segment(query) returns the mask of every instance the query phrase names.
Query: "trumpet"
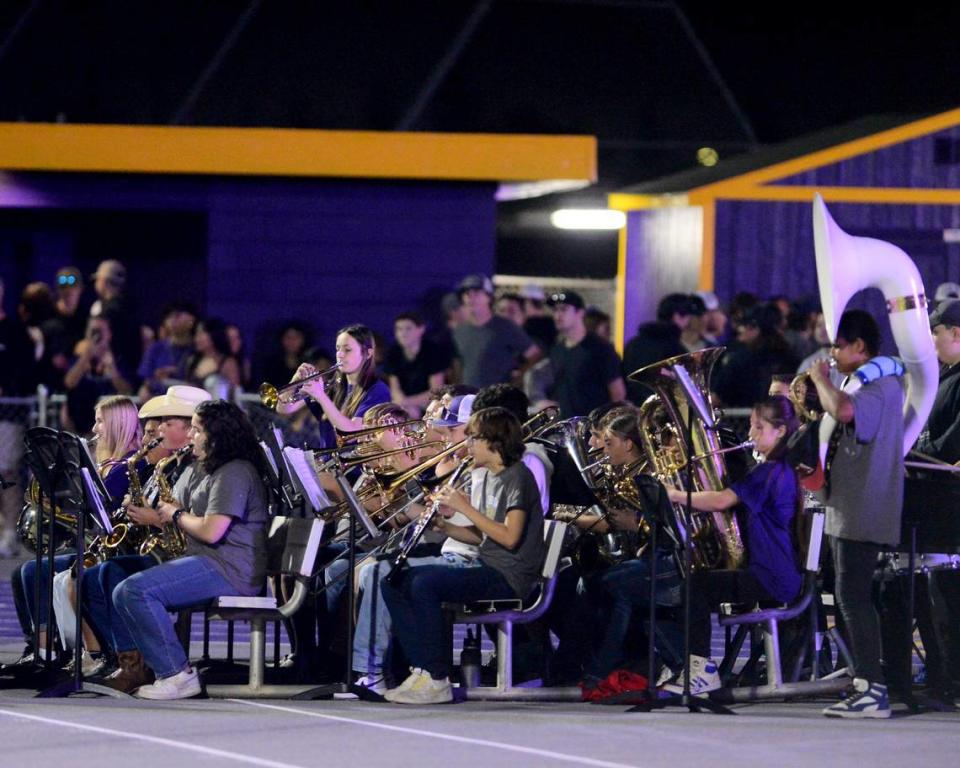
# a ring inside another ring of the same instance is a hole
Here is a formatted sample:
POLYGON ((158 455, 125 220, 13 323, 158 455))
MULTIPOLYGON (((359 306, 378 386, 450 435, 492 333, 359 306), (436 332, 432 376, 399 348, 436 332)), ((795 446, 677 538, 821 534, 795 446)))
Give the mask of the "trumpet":
POLYGON ((326 376, 339 370, 341 366, 341 362, 337 362, 327 369, 313 373, 308 376, 298 379, 280 387, 275 386, 267 382, 261 384, 258 391, 262 404, 272 410, 276 409, 282 394, 292 389, 293 392, 288 401, 293 402, 304 398, 301 392, 302 386, 309 381, 326 376))

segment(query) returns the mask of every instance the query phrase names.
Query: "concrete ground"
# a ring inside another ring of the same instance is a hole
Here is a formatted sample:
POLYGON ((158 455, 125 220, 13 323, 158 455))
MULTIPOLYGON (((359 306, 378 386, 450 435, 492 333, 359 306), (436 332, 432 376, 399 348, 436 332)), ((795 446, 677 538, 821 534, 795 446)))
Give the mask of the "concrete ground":
POLYGON ((167 703, 86 698, 38 701, 25 692, 0 693, 0 766, 36 764, 132 765, 136 768, 247 765, 299 768, 358 765, 395 766, 563 766, 776 766, 782 768, 817 765, 865 767, 954 764, 960 745, 960 713, 898 716, 886 721, 831 721, 819 715, 820 703, 736 705, 734 717, 673 711, 647 714, 627 713, 625 707, 605 707, 582 704, 476 703, 427 707, 341 702, 194 700, 167 703))
MULTIPOLYGON (((257 701, 197 699, 173 702, 108 699, 85 695, 61 699, 37 699, 31 690, 0 690, 0 768, 27 765, 119 765, 139 768, 250 765, 278 768, 310 768, 314 766, 478 766, 502 768, 565 765, 604 766, 773 766, 780 768, 817 765, 869 767, 955 764, 960 747, 960 711, 911 715, 898 705, 890 721, 840 721, 825 719, 819 712, 830 700, 734 705, 735 717, 689 713, 678 709, 646 714, 628 712, 628 707, 578 704, 469 702, 445 706, 415 707, 347 701, 257 701)), ((0 663, 15 659, 22 647, 15 630, 0 639, 0 663)), ((1 598, 0 624, 15 623, 9 603, 1 598)), ((214 647, 222 651, 222 637, 216 636, 214 647)))

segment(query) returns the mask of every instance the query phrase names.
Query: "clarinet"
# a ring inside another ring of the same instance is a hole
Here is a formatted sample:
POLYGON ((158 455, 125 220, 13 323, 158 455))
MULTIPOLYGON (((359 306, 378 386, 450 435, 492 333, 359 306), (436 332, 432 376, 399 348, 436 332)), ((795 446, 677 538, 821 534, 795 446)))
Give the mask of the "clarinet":
MULTIPOLYGON (((386 578, 392 585, 398 581, 411 552, 418 543, 427 529, 439 513, 440 502, 434 500, 427 513, 420 517, 412 528, 410 536, 404 541, 391 565, 391 569, 386 578)), ((471 460, 464 460, 458 466, 443 485, 454 487, 463 473, 471 465, 471 460)))

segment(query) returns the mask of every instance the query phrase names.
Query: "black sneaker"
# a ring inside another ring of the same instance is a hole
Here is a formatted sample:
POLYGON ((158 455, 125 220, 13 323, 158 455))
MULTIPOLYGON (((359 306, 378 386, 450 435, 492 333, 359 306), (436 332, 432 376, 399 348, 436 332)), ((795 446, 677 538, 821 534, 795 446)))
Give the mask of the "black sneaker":
POLYGON ((853 684, 853 693, 842 700, 826 708, 821 712, 826 716, 831 717, 854 718, 873 718, 880 719, 889 718, 891 714, 887 686, 877 683, 872 683, 862 678, 855 678, 853 684))

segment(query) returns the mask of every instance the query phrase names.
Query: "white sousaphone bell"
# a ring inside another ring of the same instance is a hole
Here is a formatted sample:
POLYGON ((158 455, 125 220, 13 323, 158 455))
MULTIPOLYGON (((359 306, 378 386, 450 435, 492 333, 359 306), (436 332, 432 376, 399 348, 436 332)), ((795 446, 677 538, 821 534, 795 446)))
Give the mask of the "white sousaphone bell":
MULTIPOLYGON (((831 341, 835 343, 840 318, 847 304, 855 293, 869 287, 879 288, 885 298, 893 337, 907 373, 904 407, 904 456, 915 442, 931 411, 939 381, 939 367, 930 331, 923 284, 915 264, 903 250, 888 242, 872 238, 852 236, 842 230, 832 218, 820 194, 816 194, 813 203, 813 222, 818 284, 827 332, 831 341)), ((825 458, 826 445, 836 421, 826 413, 820 427, 821 461, 825 458)))

